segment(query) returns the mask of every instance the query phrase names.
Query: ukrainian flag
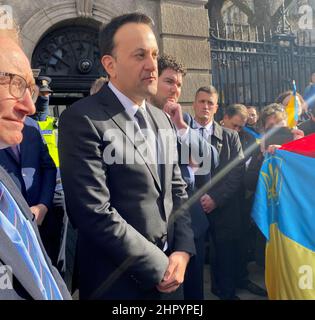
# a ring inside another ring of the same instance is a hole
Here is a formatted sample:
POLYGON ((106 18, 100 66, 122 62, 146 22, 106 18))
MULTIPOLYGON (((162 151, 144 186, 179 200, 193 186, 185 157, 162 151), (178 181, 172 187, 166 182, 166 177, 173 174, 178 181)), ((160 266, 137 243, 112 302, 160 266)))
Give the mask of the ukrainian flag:
POLYGON ((294 80, 293 81, 293 93, 286 107, 286 111, 288 118, 288 127, 291 128, 295 127, 297 125, 298 119, 298 104, 297 95, 296 84, 294 80))
POLYGON ((265 270, 266 285, 269 298, 285 300, 292 299, 315 299, 315 199, 314 195, 315 175, 315 134, 292 142, 283 146, 273 154, 266 157, 261 169, 252 214, 253 218, 267 240, 265 270))

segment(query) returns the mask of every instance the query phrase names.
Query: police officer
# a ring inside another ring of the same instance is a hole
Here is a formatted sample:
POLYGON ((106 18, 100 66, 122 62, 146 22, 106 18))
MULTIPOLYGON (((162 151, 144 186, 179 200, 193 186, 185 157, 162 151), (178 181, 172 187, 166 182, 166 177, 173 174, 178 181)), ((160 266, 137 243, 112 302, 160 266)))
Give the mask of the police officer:
POLYGON ((37 79, 37 84, 39 88, 39 95, 37 100, 35 104, 36 108, 36 112, 32 117, 34 120, 39 121, 45 121, 49 113, 49 98, 53 91, 51 89, 49 85, 51 82, 51 78, 49 77, 43 76, 39 76, 37 79))
POLYGON ((57 145, 58 134, 57 125, 57 119, 49 115, 49 99, 53 91, 49 86, 52 80, 50 77, 44 76, 39 76, 37 79, 37 84, 39 88, 39 96, 35 104, 36 108, 36 113, 32 118, 38 122, 43 137, 48 147, 49 153, 55 164, 57 169, 57 178, 52 209, 41 229, 43 235, 43 241, 46 249, 49 254, 52 261, 58 268, 61 274, 64 275, 65 269, 65 239, 66 235, 67 219, 64 208, 64 198, 59 169, 59 159, 57 145))

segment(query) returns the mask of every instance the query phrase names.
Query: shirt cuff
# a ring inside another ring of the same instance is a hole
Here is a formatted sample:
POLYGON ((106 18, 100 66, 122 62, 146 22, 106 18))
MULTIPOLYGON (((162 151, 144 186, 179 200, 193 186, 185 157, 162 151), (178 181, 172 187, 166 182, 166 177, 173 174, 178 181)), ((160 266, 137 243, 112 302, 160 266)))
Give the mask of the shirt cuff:
POLYGON ((178 137, 180 142, 183 143, 187 141, 189 133, 189 127, 185 128, 187 129, 182 129, 178 130, 177 128, 176 132, 177 130, 177 137, 178 137))

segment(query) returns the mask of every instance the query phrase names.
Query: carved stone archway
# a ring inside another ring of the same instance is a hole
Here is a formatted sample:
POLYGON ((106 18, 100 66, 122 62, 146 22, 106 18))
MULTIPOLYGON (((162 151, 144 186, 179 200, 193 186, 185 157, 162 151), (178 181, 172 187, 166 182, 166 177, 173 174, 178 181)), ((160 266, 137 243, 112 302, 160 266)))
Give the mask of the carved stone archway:
POLYGON ((35 49, 32 56, 32 68, 41 70, 40 75, 47 76, 52 79, 51 87, 55 93, 79 93, 88 94, 91 85, 94 80, 101 76, 105 76, 105 72, 100 62, 100 56, 98 42, 98 29, 91 26, 78 24, 71 20, 72 23, 64 26, 58 27, 50 31, 40 40, 35 49))
POLYGON ((37 44, 46 33, 56 25, 64 21, 80 18, 82 19, 86 18, 94 20, 100 23, 108 22, 113 17, 120 13, 111 11, 106 5, 106 3, 102 4, 89 0, 78 0, 72 1, 64 1, 53 6, 46 7, 41 9, 28 20, 23 26, 21 30, 21 37, 25 53, 26 53, 29 59, 31 59, 32 54, 37 44))

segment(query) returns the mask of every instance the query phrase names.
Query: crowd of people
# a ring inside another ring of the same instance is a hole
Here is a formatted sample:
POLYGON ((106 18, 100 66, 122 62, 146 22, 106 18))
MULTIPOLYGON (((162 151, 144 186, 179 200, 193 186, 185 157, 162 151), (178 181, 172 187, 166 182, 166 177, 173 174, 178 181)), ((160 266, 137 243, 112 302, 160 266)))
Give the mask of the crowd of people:
POLYGON ((204 300, 204 268, 207 256, 209 260, 212 293, 222 300, 238 300, 237 288, 245 289, 259 296, 268 296, 265 290, 249 280, 247 266, 253 260, 263 265, 265 241, 251 219, 251 209, 261 166, 266 152, 271 152, 280 145, 315 132, 315 109, 313 100, 315 83, 315 73, 303 97, 297 93, 299 122, 295 128, 289 128, 286 108, 294 92, 290 91, 279 94, 274 103, 260 109, 236 103, 225 107, 223 119, 217 119, 219 94, 213 86, 202 86, 195 93, 192 114, 184 112, 179 102, 186 73, 185 67, 173 56, 160 54, 150 18, 142 13, 131 13, 114 18, 101 28, 99 37, 101 62, 109 78, 100 78, 93 85, 89 96, 78 101, 64 111, 58 122, 58 144, 56 119, 49 115, 50 78, 40 76, 35 84, 30 64, 22 50, 14 30, 0 32, 0 158, 0 265, 11 267, 14 281, 11 287, 0 289, 0 299, 70 299, 74 289, 78 288, 80 299, 171 299, 204 300), (77 231, 77 241, 73 254, 75 258, 72 287, 66 285, 63 279, 69 267, 66 257, 68 225, 77 231))

